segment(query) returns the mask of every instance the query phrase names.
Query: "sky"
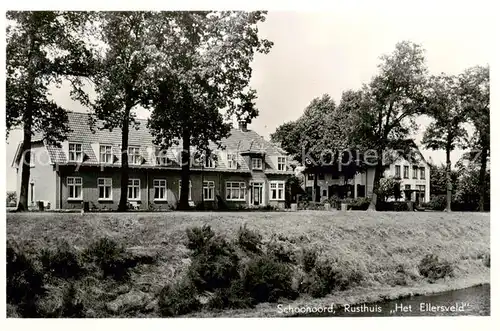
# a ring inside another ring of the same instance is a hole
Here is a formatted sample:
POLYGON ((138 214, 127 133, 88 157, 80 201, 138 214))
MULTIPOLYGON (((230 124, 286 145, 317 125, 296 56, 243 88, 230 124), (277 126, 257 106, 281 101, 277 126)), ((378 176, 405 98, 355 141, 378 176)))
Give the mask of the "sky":
MULTIPOLYGON (((408 40, 421 44, 426 51, 426 59, 430 74, 458 74, 471 66, 491 64, 493 49, 493 28, 487 11, 454 11, 442 7, 438 10, 412 10, 408 8, 401 10, 373 10, 367 7, 363 10, 359 7, 341 10, 317 12, 269 11, 266 21, 259 26, 259 34, 275 43, 270 53, 256 56, 252 65, 253 71, 251 86, 257 90, 259 115, 248 127, 266 138, 282 123, 298 119, 312 99, 328 92, 338 104, 342 91, 359 88, 376 74, 380 56, 392 52, 399 41, 408 40)), ((15 190, 15 171, 11 166, 16 147, 23 137, 20 131, 13 131, 6 144, 7 190, 15 190)), ((68 85, 64 83, 61 88, 51 90, 53 99, 62 106, 73 111, 86 111, 80 104, 71 100, 68 85)), ((422 149, 423 156, 438 164, 445 161, 445 151, 430 151, 422 149)), ((429 119, 420 118, 418 122, 421 128, 415 138, 418 145, 429 119)), ((459 159, 461 152, 452 152, 452 163, 459 159)), ((140 109, 137 116, 147 118, 148 112, 140 109)))

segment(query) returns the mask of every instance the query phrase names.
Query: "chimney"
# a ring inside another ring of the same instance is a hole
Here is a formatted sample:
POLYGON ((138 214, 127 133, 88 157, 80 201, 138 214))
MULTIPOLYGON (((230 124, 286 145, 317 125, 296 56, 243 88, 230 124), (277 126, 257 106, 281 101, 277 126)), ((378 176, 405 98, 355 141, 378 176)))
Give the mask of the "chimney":
POLYGON ((239 121, 238 124, 239 131, 240 130, 244 132, 246 132, 248 130, 247 127, 247 122, 245 121, 239 121))

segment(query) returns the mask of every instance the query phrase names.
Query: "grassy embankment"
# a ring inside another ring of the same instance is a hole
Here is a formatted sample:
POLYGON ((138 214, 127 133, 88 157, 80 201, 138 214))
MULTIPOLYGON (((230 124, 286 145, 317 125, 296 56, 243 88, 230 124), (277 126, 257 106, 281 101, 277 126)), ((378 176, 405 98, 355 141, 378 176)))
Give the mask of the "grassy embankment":
MULTIPOLYGON (((137 254, 156 257, 156 262, 152 264, 141 264, 132 269, 130 281, 126 284, 118 286, 114 281, 103 281, 91 276, 78 280, 77 290, 84 306, 90 308, 86 316, 159 316, 158 309, 155 305, 155 298, 164 286, 182 277, 190 264, 189 251, 185 245, 187 228, 209 224, 216 233, 221 233, 232 241, 241 225, 246 224, 249 229, 256 230, 262 235, 264 243, 274 234, 282 237, 290 249, 300 255, 304 248, 317 250, 321 257, 334 259, 343 268, 354 270, 362 275, 362 281, 354 287, 315 299, 303 294, 293 301, 279 301, 294 306, 372 302, 384 299, 391 299, 411 294, 423 294, 461 288, 489 282, 489 270, 484 260, 490 251, 490 233, 489 214, 474 213, 344 212, 301 211, 296 213, 276 212, 250 212, 222 213, 196 212, 188 213, 84 214, 55 214, 43 213, 21 214, 7 214, 7 238, 13 240, 33 254, 45 248, 55 246, 62 238, 77 250, 82 250, 97 238, 108 237, 126 246, 128 250, 137 254), (434 254, 453 265, 454 276, 431 283, 419 274, 418 266, 425 254, 434 254), (136 290, 146 294, 151 303, 143 302, 150 307, 140 311, 112 314, 105 306, 122 293, 136 290), (402 267, 405 271, 403 282, 398 271, 402 267)), ((278 316, 276 303, 261 303, 252 309, 214 311, 202 311, 189 316, 278 316)), ((52 288, 48 291, 57 302, 58 298, 57 288, 52 288)))

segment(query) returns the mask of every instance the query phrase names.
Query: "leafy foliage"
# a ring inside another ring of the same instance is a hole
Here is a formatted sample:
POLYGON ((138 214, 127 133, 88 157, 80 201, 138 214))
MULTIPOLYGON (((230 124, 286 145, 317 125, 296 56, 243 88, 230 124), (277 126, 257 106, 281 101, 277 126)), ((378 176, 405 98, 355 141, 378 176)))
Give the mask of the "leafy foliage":
POLYGON ((59 243, 55 249, 43 249, 40 255, 40 259, 45 272, 59 278, 69 279, 71 278, 75 279, 81 277, 83 269, 79 260, 79 255, 65 240, 61 243, 59 243))
POLYGON ((439 257, 433 254, 427 254, 421 261, 418 267, 419 273, 423 276, 427 278, 432 281, 446 277, 453 277, 453 267, 450 262, 440 260, 439 257))
POLYGON ((173 285, 168 285, 163 288, 159 294, 158 303, 161 315, 165 317, 168 317, 186 314, 200 309, 201 305, 197 297, 197 292, 195 287, 190 282, 182 281, 173 285))
POLYGON ((245 225, 239 228, 237 235, 237 242, 240 247, 247 251, 254 253, 259 253, 261 250, 262 240, 262 236, 256 231, 251 230, 247 228, 245 223, 245 225))
POLYGON ((188 271, 188 276, 193 285, 200 291, 210 291, 219 288, 225 288, 229 287, 232 281, 239 278, 238 270, 239 262, 239 258, 235 252, 234 247, 221 236, 216 236, 208 225, 201 228, 197 227, 187 230, 188 238, 188 242, 187 247, 192 250, 192 262, 188 271))
POLYGON ((281 298, 295 298, 297 294, 292 285, 292 269, 286 264, 277 260, 274 256, 262 255, 251 259, 246 265, 242 275, 242 279, 245 289, 256 303, 263 302, 275 302, 281 298))
POLYGON ((257 24, 265 20, 265 12, 244 12, 240 11, 208 12, 176 12, 168 14, 169 23, 161 41, 164 46, 162 51, 166 58, 166 63, 160 70, 153 72, 155 85, 151 87, 149 103, 153 110, 148 125, 155 139, 155 143, 165 148, 182 143, 182 183, 179 209, 188 209, 188 189, 191 145, 202 153, 207 153, 210 141, 220 145, 220 140, 228 136, 231 125, 225 121, 233 117, 248 124, 259 113, 255 106, 256 91, 248 87, 253 69, 250 65, 255 53, 268 53, 272 45, 270 41, 259 38, 257 24), (221 108, 225 111, 224 115, 220 112, 221 108))
POLYGON ((81 38, 82 34, 77 33, 88 21, 91 14, 84 12, 36 11, 7 11, 8 24, 7 29, 6 62, 6 122, 7 136, 11 130, 22 127, 24 135, 22 145, 23 164, 18 211, 27 211, 28 188, 30 173, 30 152, 32 135, 36 132, 41 133, 45 141, 49 144, 57 144, 64 139, 69 131, 67 111, 49 98, 50 94, 48 89, 51 84, 61 84, 63 78, 69 78, 76 87, 81 76, 90 76, 90 69, 92 65, 92 57, 85 41, 81 38))
POLYGON ((378 75, 373 78, 369 84, 356 94, 359 100, 346 117, 341 126, 344 130, 343 136, 351 138, 350 145, 366 150, 372 149, 378 152, 375 158, 376 164, 373 193, 370 208, 374 210, 376 206, 381 175, 383 171, 383 152, 387 149, 407 150, 410 146, 411 141, 406 138, 416 129, 415 115, 422 113, 423 95, 425 86, 427 69, 425 65, 424 51, 421 46, 407 41, 396 43, 396 48, 392 54, 382 56, 378 75))
POLYGON ((7 264, 6 268, 7 288, 7 303, 17 306, 17 313, 23 317, 39 317, 39 312, 37 306, 38 300, 44 296, 46 292, 42 273, 35 267, 34 262, 30 257, 13 242, 7 240, 7 264))
POLYGON ((83 254, 86 261, 97 265, 102 271, 104 277, 111 277, 116 280, 126 280, 129 276, 129 269, 135 267, 138 262, 134 259, 126 252, 124 247, 112 239, 104 237, 94 242, 88 247, 86 249, 83 254))

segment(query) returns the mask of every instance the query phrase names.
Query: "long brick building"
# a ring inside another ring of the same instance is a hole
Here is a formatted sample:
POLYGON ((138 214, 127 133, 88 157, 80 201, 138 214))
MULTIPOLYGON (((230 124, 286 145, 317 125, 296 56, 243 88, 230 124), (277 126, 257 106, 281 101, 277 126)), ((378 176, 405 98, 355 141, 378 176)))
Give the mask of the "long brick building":
MULTIPOLYGON (((34 206, 41 200, 49 209, 68 209, 81 208, 83 201, 88 201, 90 209, 101 210, 116 209, 120 198, 121 134, 121 129, 92 131, 88 124, 88 114, 72 112, 68 116, 71 131, 59 147, 46 144, 38 134, 33 137, 32 146, 31 172, 28 195, 29 204, 34 206)), ((189 198, 193 206, 200 202, 215 208, 223 204, 230 207, 245 206, 264 206, 271 205, 285 207, 285 180, 294 173, 290 168, 287 155, 282 149, 267 141, 241 123, 238 128, 233 128, 228 138, 222 141, 223 149, 218 149, 215 145, 211 145, 211 155, 201 160, 192 160, 191 169, 189 198)), ((128 156, 129 166, 128 200, 134 208, 162 210, 176 207, 180 194, 181 160, 181 149, 174 146, 166 151, 161 151, 153 143, 153 138, 146 126, 146 120, 138 120, 139 126, 130 128, 128 156)), ((21 174, 22 146, 20 143, 12 164, 17 170, 17 192, 19 192, 21 174)))

